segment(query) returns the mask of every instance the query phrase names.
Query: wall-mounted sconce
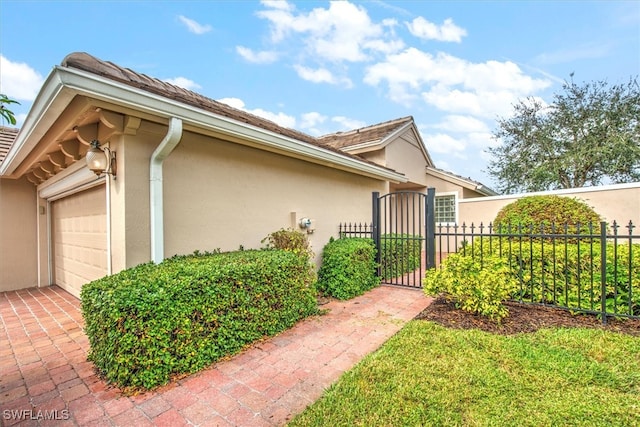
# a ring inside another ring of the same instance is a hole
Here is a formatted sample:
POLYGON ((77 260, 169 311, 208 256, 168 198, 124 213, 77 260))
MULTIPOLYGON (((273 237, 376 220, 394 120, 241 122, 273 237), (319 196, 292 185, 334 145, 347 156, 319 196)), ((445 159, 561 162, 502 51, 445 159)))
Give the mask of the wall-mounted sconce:
POLYGON ((112 175, 115 180, 116 176, 116 152, 109 149, 109 147, 101 147, 99 140, 92 140, 90 144, 91 148, 86 152, 86 161, 88 168, 99 176, 104 173, 107 174, 112 175))

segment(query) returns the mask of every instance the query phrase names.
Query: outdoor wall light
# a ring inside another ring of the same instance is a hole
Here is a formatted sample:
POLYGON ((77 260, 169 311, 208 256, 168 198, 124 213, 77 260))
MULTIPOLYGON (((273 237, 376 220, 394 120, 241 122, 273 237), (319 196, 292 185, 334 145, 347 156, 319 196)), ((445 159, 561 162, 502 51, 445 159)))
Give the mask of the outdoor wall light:
POLYGON ((116 152, 109 149, 109 147, 101 147, 99 140, 92 140, 90 144, 91 148, 87 151, 85 159, 89 169, 99 176, 103 173, 112 175, 115 180, 116 176, 116 152))

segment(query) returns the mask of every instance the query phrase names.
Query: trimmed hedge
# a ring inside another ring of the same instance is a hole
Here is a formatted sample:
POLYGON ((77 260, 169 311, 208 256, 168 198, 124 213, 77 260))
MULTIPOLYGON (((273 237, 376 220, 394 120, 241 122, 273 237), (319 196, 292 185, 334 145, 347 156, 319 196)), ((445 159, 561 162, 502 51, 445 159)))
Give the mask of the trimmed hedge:
POLYGON ((81 307, 91 348, 89 358, 108 381, 122 387, 144 388, 149 389, 166 383, 174 376, 193 373, 265 336, 273 335, 290 327, 303 317, 317 313, 316 291, 313 285, 313 271, 306 257, 282 250, 268 250, 181 256, 171 258, 158 265, 143 264, 85 285, 81 293, 81 307))
POLYGON ((372 240, 364 238, 344 238, 336 240, 332 238, 323 250, 322 265, 319 271, 317 287, 320 292, 344 300, 360 295, 379 284, 380 280, 376 273, 376 263, 375 258, 376 250, 372 240))
POLYGON ((593 224, 598 233, 600 217, 593 209, 584 202, 570 197, 553 195, 525 196, 505 206, 499 211, 494 220, 493 225, 497 233, 530 233, 565 234, 565 223, 567 226, 566 231, 570 233, 578 232, 585 234, 590 234, 589 224, 593 224))
POLYGON ((392 279, 414 271, 420 267, 421 259, 421 253, 424 241, 417 236, 406 234, 385 234, 381 236, 380 242, 382 255, 381 258, 381 274, 386 279, 392 279))

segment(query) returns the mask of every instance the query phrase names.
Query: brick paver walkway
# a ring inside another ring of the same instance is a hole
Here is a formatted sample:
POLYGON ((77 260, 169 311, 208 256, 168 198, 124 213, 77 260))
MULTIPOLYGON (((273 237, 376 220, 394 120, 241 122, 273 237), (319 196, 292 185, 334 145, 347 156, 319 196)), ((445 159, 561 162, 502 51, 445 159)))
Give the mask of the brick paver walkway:
POLYGON ((330 310, 328 314, 306 319, 284 333, 259 343, 230 359, 215 364, 211 368, 154 391, 135 396, 123 396, 118 389, 108 386, 96 376, 91 363, 87 361, 88 339, 84 334, 79 300, 58 287, 52 287, 0 293, 0 425, 140 426, 149 425, 172 426, 188 425, 219 426, 267 426, 282 425, 319 397, 325 389, 367 354, 373 351, 428 305, 431 301, 418 290, 381 286, 362 296, 346 302, 333 301, 322 307, 330 310))

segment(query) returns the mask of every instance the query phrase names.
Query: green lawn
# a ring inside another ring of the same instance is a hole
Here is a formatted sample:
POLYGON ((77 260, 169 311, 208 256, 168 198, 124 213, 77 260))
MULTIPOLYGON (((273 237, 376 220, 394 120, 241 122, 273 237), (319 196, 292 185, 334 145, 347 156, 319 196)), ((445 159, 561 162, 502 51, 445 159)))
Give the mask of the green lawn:
POLYGON ((451 330, 428 321, 412 321, 375 353, 370 355, 327 390, 322 398, 291 422, 290 426, 598 426, 640 426, 640 338, 594 329, 545 329, 533 334, 502 336, 474 330, 451 330))

